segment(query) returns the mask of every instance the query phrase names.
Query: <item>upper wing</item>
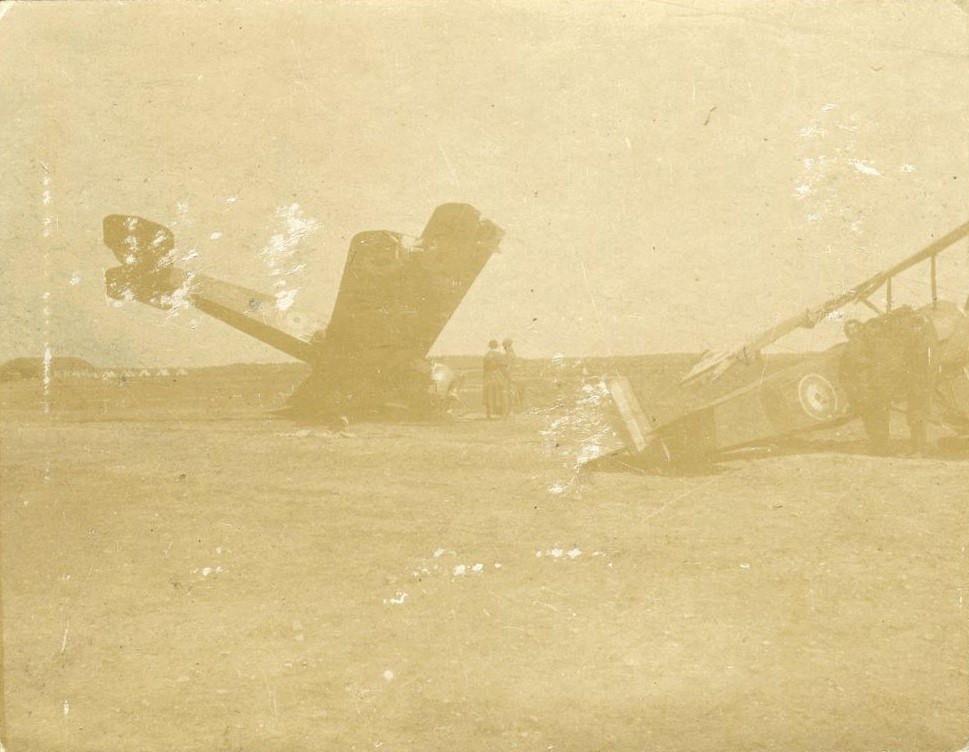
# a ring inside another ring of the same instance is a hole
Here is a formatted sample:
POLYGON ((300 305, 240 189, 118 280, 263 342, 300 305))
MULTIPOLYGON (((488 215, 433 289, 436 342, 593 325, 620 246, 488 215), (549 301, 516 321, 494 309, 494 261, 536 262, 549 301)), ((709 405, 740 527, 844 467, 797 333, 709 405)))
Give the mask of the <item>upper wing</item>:
MULTIPOLYGON (((888 269, 877 274, 842 294, 802 313, 791 317, 764 331, 742 344, 724 351, 714 352, 701 359, 684 378, 681 383, 688 383, 703 377, 716 378, 737 362, 746 360, 767 346, 799 328, 811 328, 830 313, 854 302, 866 302, 869 297, 896 275, 923 261, 931 259, 961 239, 969 235, 969 221, 914 254, 888 269)), ((935 288, 933 268, 933 298, 935 288)))
POLYGON ((491 222, 482 218, 477 210, 466 204, 444 204, 435 210, 420 238, 412 244, 406 243, 402 234, 388 231, 374 231, 357 234, 352 240, 332 317, 321 338, 313 342, 320 348, 320 358, 400 353, 419 358, 425 356, 490 256, 496 251, 503 231, 491 222))

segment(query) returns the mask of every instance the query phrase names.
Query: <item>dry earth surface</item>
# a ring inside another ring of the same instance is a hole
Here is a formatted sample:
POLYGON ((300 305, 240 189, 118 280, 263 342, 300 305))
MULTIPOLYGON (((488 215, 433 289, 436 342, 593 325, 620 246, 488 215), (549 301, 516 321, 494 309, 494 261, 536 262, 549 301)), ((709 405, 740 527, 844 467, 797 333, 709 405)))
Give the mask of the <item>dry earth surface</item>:
POLYGON ((10 752, 224 750, 654 750, 693 752, 731 750, 956 751, 969 739, 968 464, 964 459, 901 459, 864 456, 851 430, 679 475, 575 469, 581 431, 574 402, 553 400, 504 422, 484 422, 473 410, 438 424, 354 425, 344 432, 294 426, 270 414, 287 389, 256 377, 229 383, 55 385, 46 415, 37 381, 2 384, 2 565, 7 743, 10 752))

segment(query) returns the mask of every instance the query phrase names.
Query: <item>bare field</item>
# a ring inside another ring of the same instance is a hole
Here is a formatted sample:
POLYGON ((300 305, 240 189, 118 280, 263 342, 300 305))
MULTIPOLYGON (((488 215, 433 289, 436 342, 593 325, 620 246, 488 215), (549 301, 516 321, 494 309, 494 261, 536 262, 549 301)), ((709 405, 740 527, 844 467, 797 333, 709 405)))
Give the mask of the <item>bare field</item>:
POLYGON ((105 750, 690 750, 958 750, 969 738, 969 691, 967 462, 961 460, 876 458, 809 445, 811 452, 732 461, 695 476, 575 471, 573 447, 549 441, 548 426, 570 409, 552 406, 493 423, 472 414, 430 425, 355 425, 343 433, 298 427, 268 415, 287 390, 248 384, 238 390, 164 385, 121 392, 93 383, 82 399, 54 392, 49 415, 42 414, 37 387, 15 383, 2 385, 3 592, 7 741, 12 752, 105 750))

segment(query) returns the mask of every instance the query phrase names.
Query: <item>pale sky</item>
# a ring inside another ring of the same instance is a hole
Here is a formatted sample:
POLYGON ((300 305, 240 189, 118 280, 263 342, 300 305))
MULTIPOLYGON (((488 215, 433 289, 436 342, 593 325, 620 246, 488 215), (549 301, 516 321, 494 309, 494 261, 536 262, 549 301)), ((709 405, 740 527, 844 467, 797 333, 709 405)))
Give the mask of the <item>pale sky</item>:
MULTIPOLYGON (((445 354, 481 353, 490 337, 512 336, 522 356, 626 354, 659 351, 698 351, 731 343, 842 291, 969 219, 969 15, 955 2, 558 2, 529 2, 3 3, 0 9, 0 252, 1 359, 52 352, 107 365, 211 364, 288 358, 193 310, 171 315, 132 302, 116 308, 104 296, 103 271, 115 261, 101 242, 101 218, 108 213, 133 213, 172 227, 186 267, 270 293, 277 279, 262 250, 283 229, 286 210, 318 226, 297 248, 299 307, 326 319, 335 297, 350 236, 361 230, 386 229, 417 235, 437 203, 470 202, 507 231, 502 253, 487 266, 433 350, 445 354)), ((969 243, 963 242, 941 260, 942 290, 960 303, 969 293, 969 243)), ((827 346, 841 327, 837 322, 784 344, 790 348, 827 346)), ((897 287, 919 301, 927 295, 927 274, 913 274, 897 287)))

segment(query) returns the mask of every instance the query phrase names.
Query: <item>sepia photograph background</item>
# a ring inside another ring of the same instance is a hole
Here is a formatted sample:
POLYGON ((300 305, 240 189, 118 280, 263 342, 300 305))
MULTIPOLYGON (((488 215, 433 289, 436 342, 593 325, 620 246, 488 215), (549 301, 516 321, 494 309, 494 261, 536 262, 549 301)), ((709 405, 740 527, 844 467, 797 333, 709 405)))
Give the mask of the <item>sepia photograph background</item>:
MULTIPOLYGON (((40 750, 851 750, 956 751, 969 740, 969 639, 964 602, 969 584, 966 459, 871 457, 856 426, 772 455, 730 460, 698 472, 655 474, 584 469, 583 448, 622 446, 584 386, 618 358, 641 358, 663 411, 678 409, 668 393, 700 353, 732 346, 898 262, 969 219, 969 13, 964 2, 635 1, 571 2, 5 2, 0 3, 0 361, 54 362, 54 376, 0 383, 4 746, 12 752, 40 750), (186 305, 167 311, 106 296, 104 271, 116 263, 101 239, 104 216, 130 213, 172 228, 178 266, 287 299, 322 330, 335 303, 353 234, 383 228, 417 238, 437 205, 468 202, 506 234, 429 353, 466 375, 457 410, 448 421, 302 426, 276 414, 306 372, 291 358, 186 305), (512 338, 529 379, 522 412, 497 422, 483 419, 480 360, 492 339, 512 338), (131 375, 130 379, 75 385, 68 370, 131 375)), ((939 295, 962 306, 969 292, 969 247, 965 239, 938 260, 939 295)), ((844 316, 834 316, 771 347, 784 356, 821 351, 843 339, 844 316)), ((895 280, 897 302, 928 303, 929 276, 918 268, 895 280)))

